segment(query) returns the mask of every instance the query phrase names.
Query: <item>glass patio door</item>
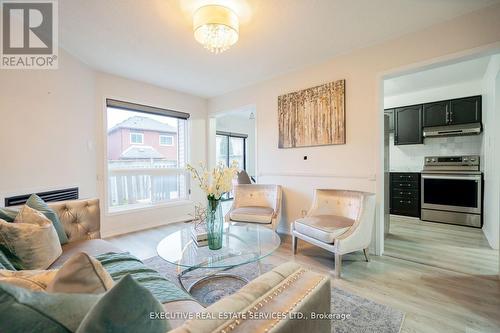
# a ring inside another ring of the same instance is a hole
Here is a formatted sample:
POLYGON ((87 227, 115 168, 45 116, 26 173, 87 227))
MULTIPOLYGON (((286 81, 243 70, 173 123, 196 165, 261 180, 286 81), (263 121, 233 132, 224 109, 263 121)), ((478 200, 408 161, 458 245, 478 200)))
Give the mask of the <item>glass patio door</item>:
POLYGON ((216 142, 216 159, 218 163, 222 162, 225 166, 229 166, 233 161, 237 161, 239 169, 246 169, 246 141, 247 135, 241 134, 223 132, 217 131, 216 142))
MULTIPOLYGON (((222 163, 226 166, 229 166, 235 160, 238 164, 238 168, 246 170, 246 141, 247 135, 239 134, 217 131, 216 140, 216 159, 217 163, 222 163)), ((228 194, 224 195, 223 200, 229 200, 233 198, 232 192, 228 194)))

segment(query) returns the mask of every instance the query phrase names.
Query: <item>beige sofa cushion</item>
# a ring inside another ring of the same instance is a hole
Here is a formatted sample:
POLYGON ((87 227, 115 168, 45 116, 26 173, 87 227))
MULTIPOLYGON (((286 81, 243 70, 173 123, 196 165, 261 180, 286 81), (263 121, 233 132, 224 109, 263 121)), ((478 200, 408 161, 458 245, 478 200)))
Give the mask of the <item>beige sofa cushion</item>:
POLYGON ((82 252, 74 255, 66 261, 58 271, 52 280, 47 284, 47 292, 72 293, 79 293, 96 294, 103 293, 112 288, 115 283, 110 275, 104 268, 99 261, 89 256, 88 254, 82 252))
POLYGON ((62 254, 62 250, 57 233, 51 221, 41 213, 25 205, 24 205, 19 212, 12 224, 0 219, 0 243, 4 246, 14 255, 19 259, 23 268, 29 270, 46 269, 62 254))
POLYGON ((274 213, 273 209, 268 207, 252 206, 248 206, 246 207, 240 207, 235 209, 230 212, 230 217, 232 221, 245 222, 249 222, 267 224, 272 222, 272 218, 274 213))
POLYGON ((121 253, 126 251, 119 248, 104 240, 98 239, 94 239, 90 240, 86 240, 71 242, 66 244, 62 246, 63 253, 49 268, 57 268, 62 266, 69 258, 78 253, 83 252, 93 257, 104 253, 111 252, 121 253))
POLYGON ((48 285, 54 278, 58 270, 24 270, 18 271, 0 270, 0 283, 8 283, 20 287, 28 289, 35 291, 45 291, 48 285))
POLYGON ((346 232, 354 224, 354 220, 346 217, 330 215, 320 215, 316 216, 312 216, 299 219, 294 222, 294 229, 300 233, 323 242, 326 243, 333 243, 336 238, 346 232))

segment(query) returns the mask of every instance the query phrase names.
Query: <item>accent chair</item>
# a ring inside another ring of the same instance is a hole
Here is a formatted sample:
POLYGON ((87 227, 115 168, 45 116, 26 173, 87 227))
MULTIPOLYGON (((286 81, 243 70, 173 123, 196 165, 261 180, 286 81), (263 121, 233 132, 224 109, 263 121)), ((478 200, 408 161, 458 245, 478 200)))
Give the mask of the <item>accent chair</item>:
POLYGON ((281 215, 282 187, 278 185, 256 184, 238 184, 233 187, 234 200, 231 208, 225 216, 225 222, 232 222, 257 223, 265 225, 274 230, 276 230, 280 220, 281 215))
POLYGON ((341 267, 342 255, 352 252, 363 250, 366 261, 369 261, 368 248, 370 244, 375 217, 375 194, 356 191, 325 189, 316 189, 312 206, 305 217, 294 221, 292 228, 292 243, 293 253, 296 254, 298 238, 327 250, 335 254, 335 277, 341 277, 341 267))

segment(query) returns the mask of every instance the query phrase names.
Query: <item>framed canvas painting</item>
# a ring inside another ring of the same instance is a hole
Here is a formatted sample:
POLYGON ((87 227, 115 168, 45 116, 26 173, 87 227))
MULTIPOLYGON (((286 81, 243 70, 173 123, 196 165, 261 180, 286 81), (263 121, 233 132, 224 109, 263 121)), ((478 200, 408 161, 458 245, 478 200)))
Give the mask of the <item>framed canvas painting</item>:
POLYGON ((332 82, 295 92, 289 93, 278 97, 279 144, 279 148, 292 148, 314 146, 345 144, 346 139, 345 128, 345 79, 332 82))

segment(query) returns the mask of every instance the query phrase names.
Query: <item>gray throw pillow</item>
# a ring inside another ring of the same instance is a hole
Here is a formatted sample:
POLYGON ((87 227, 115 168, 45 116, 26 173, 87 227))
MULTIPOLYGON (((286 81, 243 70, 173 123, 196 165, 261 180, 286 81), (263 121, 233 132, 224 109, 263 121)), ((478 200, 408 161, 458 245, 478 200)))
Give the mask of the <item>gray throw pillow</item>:
POLYGON ((37 292, 5 283, 0 283, 0 332, 21 333, 34 332, 68 333, 76 331, 82 320, 92 307, 99 299, 101 295, 85 294, 53 294, 42 292, 37 292))
POLYGON ((118 282, 111 290, 107 292, 91 310, 87 314, 78 328, 77 333, 134 333, 138 332, 159 333, 164 333, 170 330, 170 326, 167 320, 155 319, 150 318, 150 313, 156 313, 163 312, 163 307, 147 289, 140 285, 128 274, 118 282))
POLYGON ((0 208, 0 219, 2 219, 8 222, 13 222, 18 213, 18 211, 5 208, 0 208))
POLYGON ((60 243, 60 244, 64 244, 68 243, 68 238, 64 230, 64 226, 60 221, 58 216, 37 194, 32 194, 27 201, 26 205, 42 213, 50 220, 51 220, 57 233, 60 243))

